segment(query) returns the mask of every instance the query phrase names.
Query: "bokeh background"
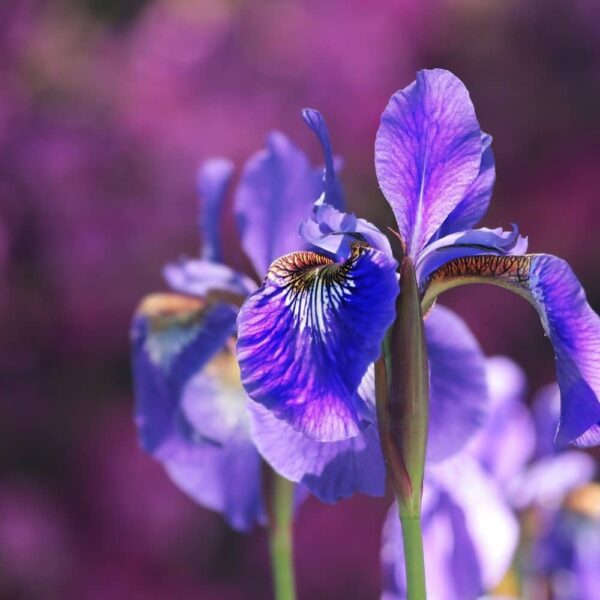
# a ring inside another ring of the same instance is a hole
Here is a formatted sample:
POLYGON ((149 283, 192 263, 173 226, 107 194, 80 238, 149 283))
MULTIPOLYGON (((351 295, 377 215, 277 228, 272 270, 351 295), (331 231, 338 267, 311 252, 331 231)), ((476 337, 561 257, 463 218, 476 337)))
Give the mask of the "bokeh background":
MULTIPOLYGON (((417 69, 437 66, 452 69, 469 87, 483 128, 493 134, 498 178, 492 209, 482 224, 494 226, 518 223, 533 249, 566 257, 585 286, 593 308, 600 310, 600 10, 595 0, 54 0, 3 0, 0 9, 0 598, 152 598, 269 598, 270 584, 264 531, 245 536, 231 532, 218 516, 196 506, 169 482, 159 466, 139 450, 132 421, 128 333, 131 312, 144 294, 165 288, 159 272, 166 261, 197 252, 195 172, 200 160, 222 154, 241 164, 274 127, 287 133, 318 162, 317 144, 298 117, 302 106, 318 107, 328 120, 336 151, 345 158, 343 178, 352 209, 383 226, 392 221, 374 180, 373 143, 381 112, 392 92, 412 81, 417 69)), ((361 497, 330 507, 310 500, 300 512, 297 524, 297 564, 301 598, 377 598, 379 587, 378 557, 381 523, 389 501, 361 497)), ((448 293, 445 301, 467 319, 488 353, 506 353, 526 368, 531 391, 553 379, 552 353, 532 308, 498 289, 473 287, 448 293)), ((230 230, 232 260, 237 256, 235 235, 230 230)))

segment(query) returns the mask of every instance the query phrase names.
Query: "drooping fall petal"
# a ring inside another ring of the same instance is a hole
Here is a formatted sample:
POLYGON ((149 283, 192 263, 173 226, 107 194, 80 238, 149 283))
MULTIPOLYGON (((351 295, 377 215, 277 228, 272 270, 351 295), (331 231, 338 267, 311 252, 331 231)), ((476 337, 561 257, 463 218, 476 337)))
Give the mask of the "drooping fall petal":
POLYGON ((147 451, 154 452, 171 434, 175 425, 175 418, 183 389, 192 375, 196 373, 221 347, 234 330, 236 311, 226 304, 210 305, 199 299, 172 294, 156 294, 147 297, 141 304, 134 318, 132 328, 133 360, 133 370, 136 398, 136 422, 142 444, 147 451))
POLYGON ((373 368, 369 368, 357 392, 371 414, 372 421, 355 437, 335 442, 321 442, 310 438, 295 430, 288 424, 278 419, 268 410, 256 402, 251 402, 251 414, 253 438, 262 456, 278 473, 291 480, 302 484, 323 502, 334 503, 358 492, 381 497, 385 491, 385 469, 375 419, 373 368))
POLYGON ((519 256, 471 256, 449 261, 432 274, 424 284, 426 304, 443 291, 464 283, 489 283, 510 289, 530 301, 538 312, 544 329, 554 347, 557 377, 561 396, 560 418, 555 441, 560 446, 572 444, 578 446, 591 446, 600 444, 600 318, 588 304, 583 288, 567 262, 554 256, 540 254, 519 256))
POLYGON ((340 263, 312 252, 301 252, 284 256, 272 264, 261 288, 250 296, 241 309, 238 319, 238 356, 243 384, 250 397, 263 405, 298 431, 319 441, 337 441, 355 436, 365 427, 364 403, 357 398, 356 391, 369 365, 378 358, 383 337, 394 317, 395 299, 399 290, 396 273, 396 262, 380 252, 361 244, 356 244, 350 257, 340 263))
POLYGON ((600 443, 600 319, 588 304, 584 290, 568 264, 559 258, 547 255, 532 255, 528 286, 534 304, 539 312, 544 328, 554 347, 558 382, 561 393, 561 404, 560 421, 556 436, 557 443, 563 445, 592 446, 600 443))
POLYGON ((240 531, 247 531, 257 524, 266 524, 266 517, 262 487, 262 468, 260 456, 251 438, 247 396, 242 388, 234 355, 225 347, 206 364, 203 369, 192 377, 182 391, 178 413, 176 432, 154 453, 176 485, 204 507, 220 512, 231 526, 240 531))

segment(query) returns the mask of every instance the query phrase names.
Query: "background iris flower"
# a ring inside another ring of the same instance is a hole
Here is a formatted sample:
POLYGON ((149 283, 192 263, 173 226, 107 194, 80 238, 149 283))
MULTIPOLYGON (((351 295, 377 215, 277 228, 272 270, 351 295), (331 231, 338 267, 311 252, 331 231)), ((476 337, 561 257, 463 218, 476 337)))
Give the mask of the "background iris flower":
MULTIPOLYGON (((220 158, 206 162, 199 171, 198 186, 202 201, 200 222, 203 247, 200 259, 186 259, 165 268, 165 279, 176 293, 151 295, 142 302, 134 318, 132 334, 136 400, 136 420, 142 445, 159 460, 175 483, 202 505, 222 513, 233 527, 244 531, 267 520, 262 493, 261 460, 252 440, 247 397, 241 385, 234 352, 237 306, 256 286, 254 280, 232 269, 224 263, 219 223, 224 209, 227 188, 233 173, 233 164, 220 158)), ((306 214, 313 199, 321 190, 321 169, 312 168, 303 153, 280 132, 272 132, 267 139, 267 147, 250 158, 245 167, 235 194, 235 209, 242 243, 257 272, 261 272, 275 255, 297 245, 295 214, 306 214), (273 204, 283 197, 286 201, 286 211, 274 211, 273 204)))
MULTIPOLYGON (((501 588, 532 594, 536 580, 562 568, 575 573, 575 561, 564 551, 565 546, 583 551, 582 539, 587 535, 594 539, 597 528, 591 515, 575 518, 561 508, 569 494, 575 494, 569 504, 592 493, 587 485, 595 472, 594 459, 578 450, 557 450, 552 444, 548 432, 556 429, 559 416, 559 392, 555 384, 537 393, 532 413, 525 404, 526 388, 524 373, 516 364, 504 357, 492 357, 486 361, 490 401, 488 413, 482 426, 461 451, 449 459, 427 467, 424 485, 423 512, 423 528, 428 597, 449 600, 475 600, 498 586, 506 575, 519 544, 525 567, 522 573, 512 573, 501 588)), ((406 598, 406 583, 401 532, 396 508, 392 505, 384 526, 382 542, 383 599, 406 598)), ((594 561, 582 560, 582 570, 594 561)))
POLYGON ((543 523, 544 530, 536 532, 539 537, 533 541, 530 556, 525 568, 530 582, 531 593, 549 591, 556 600, 569 600, 574 597, 580 600, 593 600, 597 595, 600 582, 600 487, 596 482, 572 491, 560 511, 556 511, 552 518, 543 523))
MULTIPOLYGON (((271 463, 293 481, 302 482, 322 500, 332 502, 360 491, 380 496, 384 493, 385 471, 378 438, 374 429, 359 438, 326 445, 290 430, 285 423, 274 421, 249 399, 242 387, 234 353, 236 309, 257 286, 253 279, 225 265, 219 227, 234 166, 228 161, 215 158, 202 165, 197 179, 201 202, 200 228, 203 244, 200 259, 183 259, 165 268, 164 275, 174 293, 152 294, 143 300, 135 315, 132 331, 136 402, 136 422, 143 447, 162 463, 172 480, 203 506, 221 512, 233 527, 243 531, 266 521, 260 458, 255 445, 268 456, 283 445, 294 460, 280 467, 276 456, 271 463)), ((324 191, 341 207, 344 202, 342 188, 333 176, 334 165, 328 135, 319 115, 305 115, 306 121, 316 132, 325 151, 326 169, 311 167, 305 155, 284 135, 275 131, 268 136, 266 148, 248 159, 235 192, 234 207, 241 241, 256 273, 261 273, 278 253, 297 247, 299 219, 309 213, 314 199, 324 191)), ((365 376, 360 394, 374 415, 374 387, 371 373, 365 376)))
MULTIPOLYGON (((523 469, 534 443, 533 430, 522 398, 524 391, 524 377, 519 368, 508 359, 494 357, 486 360, 486 373, 489 391, 489 411, 482 426, 463 449, 451 458, 426 467, 423 501, 423 537, 428 597, 434 600, 475 600, 498 584, 508 569, 518 542, 519 526, 503 488, 506 483, 503 477, 512 477, 523 469)), ((389 600, 406 598, 406 581, 402 537, 396 506, 391 506, 383 529, 381 557, 383 574, 383 598, 389 600)))

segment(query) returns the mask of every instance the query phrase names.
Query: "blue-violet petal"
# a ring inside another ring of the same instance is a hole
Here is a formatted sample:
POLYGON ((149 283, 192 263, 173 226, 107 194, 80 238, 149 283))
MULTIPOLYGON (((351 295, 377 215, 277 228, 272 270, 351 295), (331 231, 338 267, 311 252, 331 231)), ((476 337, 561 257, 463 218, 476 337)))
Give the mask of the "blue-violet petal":
POLYGON ((383 113, 375 144, 375 163, 378 181, 395 214, 400 233, 406 243, 410 255, 415 259, 421 250, 463 198, 479 174, 482 151, 481 132, 469 94, 463 83, 449 71, 437 69, 418 71, 416 81, 393 95, 383 113))
POLYGON ((381 342, 395 315, 395 300, 399 290, 396 273, 396 262, 380 252, 357 243, 350 257, 340 264, 313 252, 299 252, 281 257, 270 268, 262 287, 250 296, 240 310, 238 321, 238 357, 243 385, 250 396, 299 431, 319 441, 337 441, 356 436, 365 425, 364 403, 357 400, 356 391, 369 365, 379 357, 381 342))

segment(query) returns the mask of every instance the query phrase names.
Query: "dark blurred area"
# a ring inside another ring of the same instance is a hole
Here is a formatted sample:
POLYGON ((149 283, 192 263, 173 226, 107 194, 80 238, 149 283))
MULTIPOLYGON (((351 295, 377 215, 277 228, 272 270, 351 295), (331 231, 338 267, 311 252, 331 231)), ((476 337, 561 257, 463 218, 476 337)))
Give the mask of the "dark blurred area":
MULTIPOLYGON (((317 107, 328 120, 336 152, 345 158, 343 178, 352 209, 381 226, 392 225, 391 216, 376 185, 372 148, 380 115, 391 93, 413 81, 417 69, 438 66, 453 70, 469 88, 483 129, 493 135, 497 167, 496 193, 483 226, 519 224, 533 251, 557 254, 570 262, 596 311, 600 309, 600 7, 592 0, 327 0, 204 0, 197 2, 178 0, 10 0, 0 3, 0 505, 0 598, 266 598, 271 594, 265 534, 236 535, 215 515, 196 506, 171 484, 156 463, 138 449, 133 423, 128 334, 130 315, 144 294, 164 288, 160 273, 165 262, 197 252, 195 172, 200 161, 215 155, 229 156, 239 165, 262 144, 266 131, 276 128, 286 132, 318 162, 319 150, 298 116, 301 107, 317 107)), ((381 525, 388 502, 361 497, 330 508, 311 500, 300 510, 297 525, 297 564, 301 598, 377 598, 379 591, 379 549, 381 525)), ((517 298, 493 288, 468 287, 449 293, 444 300, 468 321, 487 352, 507 354, 525 367, 532 391, 553 379, 553 356, 534 311, 517 298)), ((230 232, 232 258, 237 256, 235 233, 230 232)))

